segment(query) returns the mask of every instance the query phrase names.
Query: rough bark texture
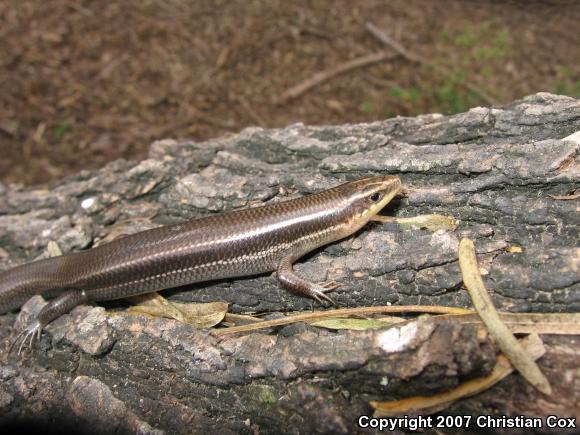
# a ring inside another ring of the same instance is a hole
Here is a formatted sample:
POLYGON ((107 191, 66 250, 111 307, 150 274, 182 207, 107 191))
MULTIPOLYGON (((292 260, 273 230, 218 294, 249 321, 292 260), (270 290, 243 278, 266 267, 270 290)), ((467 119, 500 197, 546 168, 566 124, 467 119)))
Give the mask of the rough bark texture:
MULTIPOLYGON (((458 241, 463 235, 474 239, 486 282, 499 309, 515 312, 576 312, 580 310, 580 254, 578 246, 578 199, 561 199, 574 193, 580 172, 577 157, 580 131, 580 101, 567 97, 539 93, 502 108, 478 108, 453 116, 429 115, 358 125, 308 127, 298 124, 280 130, 247 129, 237 135, 200 143, 165 140, 153 144, 149 160, 138 162, 117 161, 98 171, 82 173, 42 189, 0 185, 0 268, 4 269, 43 256, 49 240, 56 240, 64 252, 86 249, 125 221, 123 233, 213 213, 303 195, 365 174, 399 174, 408 194, 386 210, 399 217, 436 213, 454 216, 460 222, 457 231, 404 230, 396 225, 369 225, 355 237, 321 249, 295 267, 300 274, 344 283, 332 296, 342 306, 398 304, 437 304, 468 307, 470 299, 462 286, 457 260, 458 241), (524 248, 520 253, 505 249, 514 245, 524 248)), ((102 307, 79 307, 51 324, 34 352, 23 357, 3 355, 0 365, 0 423, 30 421, 105 432, 205 432, 209 431, 277 433, 356 432, 357 415, 371 414, 368 401, 442 391, 491 370, 497 351, 491 339, 473 327, 424 319, 388 330, 330 332, 302 324, 218 340, 207 333, 174 321, 121 314, 107 315, 102 307)), ((458 403, 444 413, 580 417, 579 337, 543 336, 547 352, 540 362, 556 393, 545 398, 514 375, 490 391, 458 403)), ((228 301, 232 312, 269 312, 311 309, 313 302, 284 292, 270 276, 207 283, 165 292, 168 297, 182 301, 228 301)), ((25 305, 15 327, 44 305, 38 296, 25 305)), ((0 316, 0 337, 4 342, 12 330, 16 314, 0 316)))

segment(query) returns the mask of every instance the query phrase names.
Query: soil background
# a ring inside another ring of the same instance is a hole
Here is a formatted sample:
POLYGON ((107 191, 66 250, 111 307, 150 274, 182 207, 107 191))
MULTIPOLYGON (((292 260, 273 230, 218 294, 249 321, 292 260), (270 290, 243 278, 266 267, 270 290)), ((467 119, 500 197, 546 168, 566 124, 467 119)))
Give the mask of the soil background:
POLYGON ((248 126, 278 127, 297 122, 309 124, 339 124, 371 121, 399 115, 408 116, 431 112, 456 113, 478 105, 501 104, 535 92, 544 91, 580 96, 580 2, 573 0, 532 1, 378 0, 355 1, 161 0, 86 1, 70 0, 3 0, 0 9, 0 181, 11 183, 43 183, 83 169, 96 168, 115 158, 139 159, 145 156, 151 142, 165 137, 202 140, 238 131, 248 126), (337 68, 354 59, 382 51, 396 53, 368 32, 367 22, 373 23, 408 51, 428 62, 417 62, 400 55, 332 77, 292 101, 281 98, 287 90, 322 71, 337 68))

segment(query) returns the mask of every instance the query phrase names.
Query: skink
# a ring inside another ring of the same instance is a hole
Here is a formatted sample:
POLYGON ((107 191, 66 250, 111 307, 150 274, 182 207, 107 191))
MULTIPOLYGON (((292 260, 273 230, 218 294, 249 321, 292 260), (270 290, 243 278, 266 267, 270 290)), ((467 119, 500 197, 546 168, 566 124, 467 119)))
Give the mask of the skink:
POLYGON ((36 294, 53 297, 17 339, 25 340, 39 335, 46 325, 79 304, 95 301, 113 300, 203 281, 245 276, 275 271, 280 284, 287 289, 319 301, 332 301, 325 293, 337 288, 339 284, 334 282, 313 283, 297 275, 291 266, 297 259, 316 248, 351 235, 361 228, 379 212, 401 189, 400 179, 393 176, 375 176, 352 181, 324 191, 295 199, 188 221, 180 224, 156 228, 120 238, 86 251, 36 261, 0 273, 0 314, 19 308, 27 299, 36 294))

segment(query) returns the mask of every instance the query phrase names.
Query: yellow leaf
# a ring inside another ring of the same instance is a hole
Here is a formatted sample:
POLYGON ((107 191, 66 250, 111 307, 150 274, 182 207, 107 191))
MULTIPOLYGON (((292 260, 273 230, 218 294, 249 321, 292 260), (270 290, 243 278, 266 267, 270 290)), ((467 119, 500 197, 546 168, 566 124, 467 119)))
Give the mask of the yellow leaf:
POLYGON ((340 318, 338 317, 319 320, 310 323, 311 325, 336 330, 360 330, 375 329, 389 326, 393 324, 402 322, 407 320, 397 317, 385 317, 381 320, 373 319, 340 318))

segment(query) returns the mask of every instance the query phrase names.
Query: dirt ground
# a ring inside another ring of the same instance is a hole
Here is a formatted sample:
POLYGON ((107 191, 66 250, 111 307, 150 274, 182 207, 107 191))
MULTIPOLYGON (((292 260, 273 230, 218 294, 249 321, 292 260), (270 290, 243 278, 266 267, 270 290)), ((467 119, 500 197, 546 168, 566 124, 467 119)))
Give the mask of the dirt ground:
POLYGON ((0 3, 0 181, 39 184, 84 169, 96 168, 118 157, 133 159, 144 157, 152 140, 169 137, 201 140, 237 131, 247 126, 280 127, 297 121, 309 124, 350 123, 431 112, 454 113, 478 105, 500 104, 540 90, 580 96, 580 2, 573 0, 532 1, 384 0, 287 1, 257 0, 131 0, 98 2, 87 0, 5 0, 0 3), (352 61, 365 64, 324 80, 291 99, 287 90, 304 83, 308 84, 322 71, 353 67, 352 61), (369 22, 403 47, 399 54, 368 31, 369 22))

